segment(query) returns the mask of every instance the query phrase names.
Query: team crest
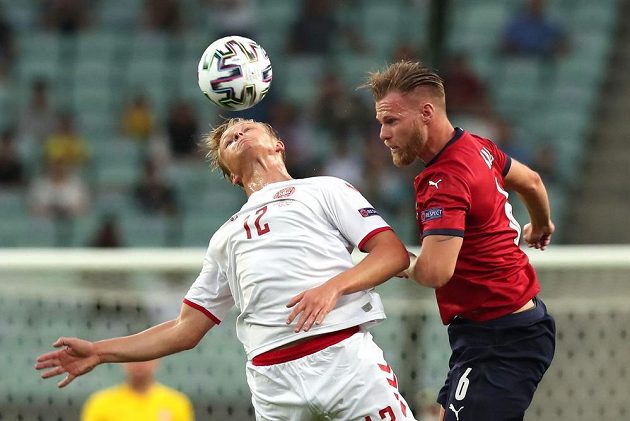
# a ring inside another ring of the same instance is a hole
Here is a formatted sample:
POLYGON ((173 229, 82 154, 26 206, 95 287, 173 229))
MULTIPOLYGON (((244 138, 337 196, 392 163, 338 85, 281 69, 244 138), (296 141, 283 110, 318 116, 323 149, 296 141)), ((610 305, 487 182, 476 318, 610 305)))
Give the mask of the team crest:
POLYGON ((290 187, 286 187, 280 190, 274 194, 273 198, 276 199, 280 199, 288 197, 292 195, 295 191, 295 187, 291 186, 290 187))

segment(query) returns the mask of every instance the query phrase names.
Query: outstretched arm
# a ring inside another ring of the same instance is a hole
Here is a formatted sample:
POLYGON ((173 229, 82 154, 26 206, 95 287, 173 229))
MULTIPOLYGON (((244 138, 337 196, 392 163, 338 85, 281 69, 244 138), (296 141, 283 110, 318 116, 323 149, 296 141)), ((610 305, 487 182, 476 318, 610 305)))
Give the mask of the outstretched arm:
POLYGON ((107 363, 141 361, 151 360, 185 350, 193 348, 214 325, 213 321, 197 310, 183 304, 178 318, 155 326, 139 333, 133 335, 92 342, 77 338, 60 337, 52 346, 61 349, 43 354, 37 358, 36 370, 45 370, 41 378, 47 378, 67 373, 66 377, 58 383, 58 387, 63 387, 72 382, 75 378, 87 373, 100 364, 107 363))
POLYGON ((531 222, 525 225, 523 229, 523 237, 528 246, 543 250, 550 242, 551 236, 555 229, 554 225, 551 220, 549 200, 546 189, 539 174, 517 161, 513 159, 509 171, 505 179, 505 185, 507 189, 516 191, 523 201, 527 209, 531 222))
POLYGON ((308 331, 313 324, 320 324, 324 318, 334 307, 340 296, 368 289, 376 286, 395 276, 409 266, 409 257, 405 247, 393 231, 389 230, 376 234, 366 242, 363 248, 368 254, 363 260, 353 267, 332 278, 320 286, 303 292, 292 298, 286 307, 295 307, 287 320, 288 325, 300 316, 294 330, 298 332, 301 330, 308 331))

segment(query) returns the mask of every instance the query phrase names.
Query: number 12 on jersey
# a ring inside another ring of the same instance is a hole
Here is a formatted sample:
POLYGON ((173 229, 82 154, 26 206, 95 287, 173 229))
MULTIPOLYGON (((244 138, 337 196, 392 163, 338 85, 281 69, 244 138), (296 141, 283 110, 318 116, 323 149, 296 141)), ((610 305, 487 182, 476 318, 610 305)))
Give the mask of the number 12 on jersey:
MULTIPOLYGON (((263 215, 267 212, 267 206, 265 205, 254 212, 257 216, 254 221, 254 225, 256 229, 258 237, 270 232, 269 225, 265 223, 261 227, 261 219, 263 215)), ((246 233, 247 239, 252 239, 252 232, 248 222, 250 215, 246 215, 243 226, 246 233)))

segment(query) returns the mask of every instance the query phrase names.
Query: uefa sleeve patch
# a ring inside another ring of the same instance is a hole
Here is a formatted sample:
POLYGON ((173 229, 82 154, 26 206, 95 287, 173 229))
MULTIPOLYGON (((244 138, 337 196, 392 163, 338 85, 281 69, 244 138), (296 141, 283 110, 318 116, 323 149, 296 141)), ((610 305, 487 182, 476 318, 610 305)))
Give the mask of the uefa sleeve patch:
POLYGON ((378 212, 373 208, 362 208, 358 210, 358 211, 362 217, 366 218, 367 217, 371 216, 378 215, 378 212))
POLYGON ((443 208, 428 208, 430 209, 423 210, 421 213, 421 222, 425 222, 433 220, 442 218, 443 214, 443 208))

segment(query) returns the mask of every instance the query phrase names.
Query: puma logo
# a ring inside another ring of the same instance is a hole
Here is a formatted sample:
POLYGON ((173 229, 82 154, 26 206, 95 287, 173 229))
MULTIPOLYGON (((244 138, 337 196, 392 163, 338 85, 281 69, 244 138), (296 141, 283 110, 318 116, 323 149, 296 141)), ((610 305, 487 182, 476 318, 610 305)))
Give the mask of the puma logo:
POLYGON ((450 404, 449 407, 450 411, 451 409, 455 414, 457 421, 459 421, 459 412, 465 407, 463 406, 457 410, 455 408, 453 404, 450 404))
POLYGON ((443 180, 441 179, 440 179, 436 181, 435 182, 431 180, 428 181, 429 186, 432 186, 436 188, 436 189, 440 189, 439 188, 438 184, 443 180))

